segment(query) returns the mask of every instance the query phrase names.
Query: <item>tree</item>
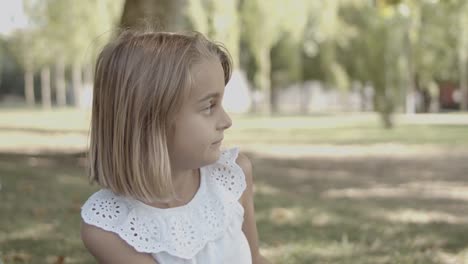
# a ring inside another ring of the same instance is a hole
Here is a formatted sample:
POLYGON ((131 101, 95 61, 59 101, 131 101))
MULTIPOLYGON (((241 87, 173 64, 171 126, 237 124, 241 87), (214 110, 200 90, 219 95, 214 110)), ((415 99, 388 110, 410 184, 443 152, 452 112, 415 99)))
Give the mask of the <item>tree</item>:
POLYGON ((392 114, 394 112, 398 99, 398 90, 401 80, 401 75, 399 72, 399 66, 402 58, 403 34, 403 28, 400 19, 386 9, 365 1, 351 1, 340 8, 347 8, 342 11, 345 22, 342 23, 348 25, 350 34, 346 40, 346 45, 339 45, 338 54, 340 54, 340 62, 344 65, 347 74, 351 79, 356 80, 360 83, 361 88, 368 83, 374 88, 374 108, 380 113, 384 127, 389 128, 393 127, 392 114))
POLYGON ((184 9, 187 4, 185 0, 125 0, 123 11, 120 22, 120 28, 138 28, 150 26, 157 26, 165 30, 171 31, 180 30, 186 27, 186 23, 183 16, 180 15, 180 11, 184 9))
MULTIPOLYGON (((271 73, 270 77, 271 81, 271 93, 272 97, 271 104, 271 109, 273 113, 279 113, 278 104, 278 90, 295 82, 302 82, 302 56, 300 43, 299 43, 291 38, 288 33, 285 33, 276 44, 271 48, 271 73)), ((307 111, 303 105, 301 108, 303 112, 307 111)))
POLYGON ((287 5, 284 1, 275 0, 271 1, 252 0, 242 2, 241 9, 242 22, 246 41, 253 57, 256 70, 253 76, 254 85, 263 92, 268 103, 264 103, 262 107, 265 112, 272 112, 271 107, 274 101, 274 97, 271 91, 271 50, 284 34, 289 32, 289 36, 294 41, 301 41, 307 20, 308 8, 308 1, 300 0, 288 1, 287 5))
POLYGON ((458 38, 457 44, 458 48, 458 57, 459 75, 460 93, 461 97, 460 106, 461 110, 468 111, 468 78, 467 76, 468 62, 468 3, 465 1, 454 1, 457 8, 458 9, 456 13, 457 18, 458 38))
POLYGON ((237 7, 239 6, 238 0, 227 0, 223 1, 211 0, 191 0, 188 3, 184 14, 189 22, 187 27, 200 32, 214 40, 223 43, 229 51, 231 55, 235 69, 239 68, 239 54, 240 32, 239 12, 237 7))
MULTIPOLYGON (((46 105, 50 105, 50 65, 55 64, 56 74, 57 102, 59 106, 64 106, 66 102, 65 79, 65 68, 71 65, 74 100, 75 105, 79 105, 82 83, 82 69, 85 65, 85 72, 91 72, 90 66, 100 46, 108 40, 111 34, 105 34, 111 32, 115 25, 117 14, 120 14, 122 1, 111 1, 85 0, 78 3, 70 0, 56 0, 34 1, 25 1, 25 10, 33 24, 30 30, 33 34, 28 48, 33 47, 30 57, 36 67, 41 67, 42 85, 42 97, 46 105), (100 37, 102 35, 108 37, 100 37)), ((84 81, 92 82, 91 77, 84 81)), ((85 73, 85 77, 91 75, 85 73)), ((21 52, 25 51, 22 47, 21 52)))
POLYGON ((32 33, 30 29, 24 29, 20 31, 16 31, 9 39, 11 52, 15 57, 20 66, 24 69, 24 83, 25 87, 24 90, 25 98, 26 102, 29 107, 33 107, 35 105, 34 84, 34 52, 32 48, 29 44, 33 42, 33 37, 32 33))

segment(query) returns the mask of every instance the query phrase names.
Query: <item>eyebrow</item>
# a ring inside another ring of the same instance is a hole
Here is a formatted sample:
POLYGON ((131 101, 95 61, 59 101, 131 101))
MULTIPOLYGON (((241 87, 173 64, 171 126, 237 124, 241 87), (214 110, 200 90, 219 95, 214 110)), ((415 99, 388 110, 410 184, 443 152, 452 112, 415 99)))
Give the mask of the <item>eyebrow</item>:
POLYGON ((202 102, 213 97, 215 98, 220 96, 220 93, 218 92, 214 92, 212 93, 211 93, 205 96, 198 101, 198 103, 202 102))

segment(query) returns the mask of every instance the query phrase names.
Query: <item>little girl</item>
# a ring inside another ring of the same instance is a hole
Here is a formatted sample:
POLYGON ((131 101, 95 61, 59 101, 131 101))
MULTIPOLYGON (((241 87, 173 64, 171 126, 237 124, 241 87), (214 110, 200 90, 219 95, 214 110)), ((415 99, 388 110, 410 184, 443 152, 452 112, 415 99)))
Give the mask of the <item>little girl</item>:
POLYGON ((81 234, 85 246, 100 263, 150 263, 169 264, 186 263, 221 264, 268 263, 259 253, 257 231, 254 215, 252 169, 249 159, 236 148, 221 151, 224 130, 233 124, 221 105, 225 86, 231 75, 231 60, 226 50, 197 33, 187 34, 125 31, 118 38, 103 49, 97 60, 95 73, 90 146, 90 177, 103 188, 91 196, 82 207, 81 215, 82 219, 81 234))

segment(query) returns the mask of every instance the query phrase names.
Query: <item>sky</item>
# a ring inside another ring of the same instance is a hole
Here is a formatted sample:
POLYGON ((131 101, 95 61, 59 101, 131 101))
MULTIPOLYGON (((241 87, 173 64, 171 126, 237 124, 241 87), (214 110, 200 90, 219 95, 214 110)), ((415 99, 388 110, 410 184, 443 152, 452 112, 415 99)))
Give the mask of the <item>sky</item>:
POLYGON ((15 29, 26 27, 27 23, 27 19, 23 11, 22 0, 0 0, 0 35, 7 35, 11 33, 15 29))

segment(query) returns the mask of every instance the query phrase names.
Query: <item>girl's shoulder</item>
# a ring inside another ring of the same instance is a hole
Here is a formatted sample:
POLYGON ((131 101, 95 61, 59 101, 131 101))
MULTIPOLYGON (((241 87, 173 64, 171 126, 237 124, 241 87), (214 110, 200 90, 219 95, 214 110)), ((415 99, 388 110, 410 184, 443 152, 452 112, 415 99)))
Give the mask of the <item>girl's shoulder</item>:
POLYGON ((165 251, 172 255, 187 259, 193 257, 205 244, 222 236, 230 224, 241 225, 244 211, 238 200, 246 188, 246 179, 242 168, 236 162, 239 158, 239 148, 231 148, 223 151, 219 159, 214 163, 201 168, 201 180, 200 187, 192 200, 186 205, 179 207, 164 209, 152 207, 130 197, 125 197, 118 195, 107 189, 102 189, 92 194, 82 207, 81 216, 84 222, 116 234, 128 244, 139 252, 154 253, 165 251))
POLYGON ((205 176, 210 184, 220 187, 227 193, 237 200, 241 197, 246 188, 246 180, 243 167, 239 166, 244 162, 238 162, 245 160, 245 156, 239 153, 239 148, 235 147, 223 151, 218 161, 214 163, 203 168, 205 170, 209 173, 205 176))

